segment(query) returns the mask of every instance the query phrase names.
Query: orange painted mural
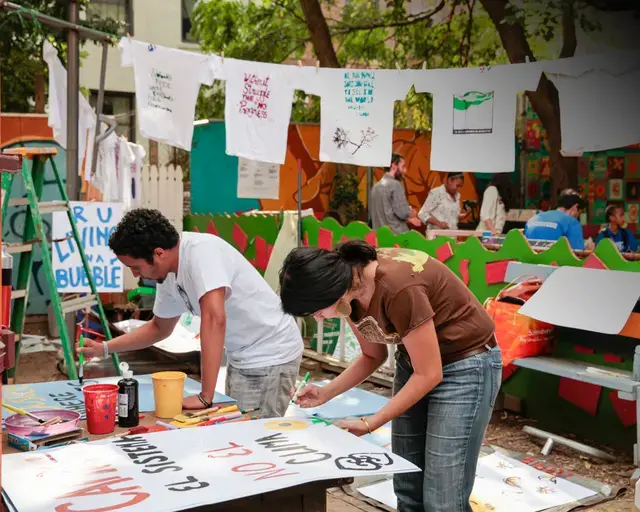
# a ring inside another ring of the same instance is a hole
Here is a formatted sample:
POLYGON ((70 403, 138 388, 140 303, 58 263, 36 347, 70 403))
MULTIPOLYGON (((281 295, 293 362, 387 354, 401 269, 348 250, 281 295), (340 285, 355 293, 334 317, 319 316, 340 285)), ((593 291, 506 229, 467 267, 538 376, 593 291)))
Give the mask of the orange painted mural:
MULTIPOLYGON (((319 125, 290 125, 288 137, 288 151, 285 163, 281 168, 280 189, 280 200, 260 200, 260 209, 268 210, 293 209, 297 208, 297 162, 300 161, 303 173, 302 203, 304 208, 312 208, 317 212, 325 212, 330 209, 329 205, 338 164, 319 162, 319 125)), ((418 210, 422 207, 431 188, 441 185, 445 174, 430 170, 430 133, 422 133, 411 130, 395 130, 393 137, 393 151, 404 156, 407 168, 405 186, 410 204, 418 210)), ((475 184, 475 174, 468 173, 461 191, 462 200, 478 201, 475 184)), ((360 185, 360 199, 366 207, 366 181, 367 168, 359 166, 357 174, 360 185)), ((378 181, 384 173, 383 168, 374 168, 374 182, 378 181)))

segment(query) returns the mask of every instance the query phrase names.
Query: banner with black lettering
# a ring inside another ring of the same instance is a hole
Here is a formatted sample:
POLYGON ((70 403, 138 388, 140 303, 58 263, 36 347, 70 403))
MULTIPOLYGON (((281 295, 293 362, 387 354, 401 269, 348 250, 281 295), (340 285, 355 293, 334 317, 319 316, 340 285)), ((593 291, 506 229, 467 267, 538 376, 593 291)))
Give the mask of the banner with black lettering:
POLYGON ((172 511, 228 501, 320 480, 418 471, 417 467, 389 451, 358 438, 322 419, 296 418, 277 418, 175 430, 144 435, 107 439, 39 452, 4 455, 3 460, 3 488, 13 507, 21 512, 69 512, 83 510, 172 511))

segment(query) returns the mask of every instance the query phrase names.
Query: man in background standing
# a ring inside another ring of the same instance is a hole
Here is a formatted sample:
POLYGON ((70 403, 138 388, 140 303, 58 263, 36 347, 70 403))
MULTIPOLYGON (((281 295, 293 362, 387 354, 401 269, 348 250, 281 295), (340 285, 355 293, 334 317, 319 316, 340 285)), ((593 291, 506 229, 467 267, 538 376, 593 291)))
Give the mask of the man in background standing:
POLYGON ((416 211, 412 209, 407 199, 405 189, 402 181, 406 173, 405 160, 400 154, 392 154, 390 167, 385 169, 385 175, 372 187, 369 199, 369 206, 371 214, 372 228, 376 230, 383 226, 388 226, 396 235, 410 231, 407 222, 418 228, 421 224, 417 217, 416 211))

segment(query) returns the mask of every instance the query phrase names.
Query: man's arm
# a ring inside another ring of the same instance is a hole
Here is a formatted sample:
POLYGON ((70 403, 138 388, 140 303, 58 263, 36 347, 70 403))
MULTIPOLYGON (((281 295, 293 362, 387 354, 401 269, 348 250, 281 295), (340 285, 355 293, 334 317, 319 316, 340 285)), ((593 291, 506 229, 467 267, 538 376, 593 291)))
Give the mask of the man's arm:
POLYGON ((107 342, 109 353, 138 350, 146 348, 168 337, 173 331, 180 317, 170 318, 163 318, 155 316, 150 321, 128 333, 107 342))
POLYGON ((583 229, 581 224, 576 220, 575 222, 571 222, 568 227, 566 236, 573 250, 584 250, 585 245, 584 247, 583 229))
POLYGON ((399 186, 391 189, 391 205, 393 210, 393 214, 399 219, 404 221, 408 219, 411 214, 411 207, 407 199, 402 186, 398 183, 399 186))
POLYGON ((225 298, 226 288, 217 288, 206 293, 200 298, 201 320, 200 334, 201 348, 201 381, 203 398, 210 404, 213 400, 217 379, 222 359, 226 327, 225 298))

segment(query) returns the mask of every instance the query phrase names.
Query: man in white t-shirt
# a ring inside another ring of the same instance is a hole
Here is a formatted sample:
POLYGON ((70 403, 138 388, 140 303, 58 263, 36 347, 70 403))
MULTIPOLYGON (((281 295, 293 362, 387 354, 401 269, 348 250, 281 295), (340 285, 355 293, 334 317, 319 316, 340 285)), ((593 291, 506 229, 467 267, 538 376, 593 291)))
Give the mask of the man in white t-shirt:
POLYGON ((131 269, 134 276, 154 280, 158 283, 154 307, 154 318, 136 330, 105 343, 87 341, 82 351, 91 356, 107 356, 111 353, 146 348, 168 337, 172 332, 182 314, 188 312, 201 318, 200 334, 202 391, 199 395, 184 398, 183 406, 186 410, 209 407, 213 398, 224 347, 228 361, 226 381, 226 394, 237 400, 241 409, 260 408, 261 417, 279 417, 284 415, 289 401, 289 394, 298 374, 304 344, 294 318, 283 313, 280 300, 255 268, 234 248, 224 240, 212 234, 187 232, 180 234, 159 211, 147 209, 136 209, 127 213, 110 237, 109 246, 122 263, 131 269))

